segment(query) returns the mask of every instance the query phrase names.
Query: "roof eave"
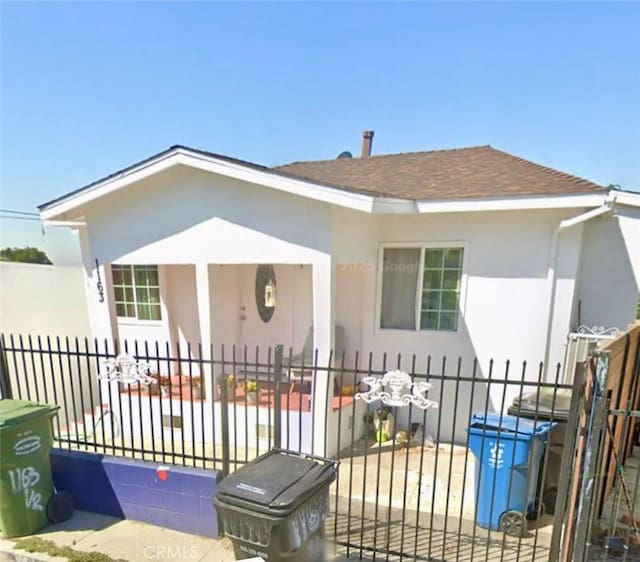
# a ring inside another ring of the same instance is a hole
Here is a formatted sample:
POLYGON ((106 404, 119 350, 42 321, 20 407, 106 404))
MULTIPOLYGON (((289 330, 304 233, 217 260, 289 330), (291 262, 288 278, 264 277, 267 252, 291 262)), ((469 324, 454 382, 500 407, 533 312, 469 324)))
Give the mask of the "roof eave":
POLYGON ((603 190, 602 192, 588 193, 548 195, 518 196, 507 197, 428 200, 417 201, 416 205, 418 212, 422 214, 437 213, 466 212, 491 211, 520 210, 552 209, 557 208, 587 208, 601 206, 607 198, 607 192, 603 190))
POLYGON ((260 170, 238 163, 228 161, 182 147, 177 147, 158 154, 158 155, 69 194, 39 206, 41 217, 44 221, 65 218, 65 214, 103 196, 179 164, 215 173, 309 198, 366 212, 371 212, 375 197, 315 183, 265 170, 260 170))

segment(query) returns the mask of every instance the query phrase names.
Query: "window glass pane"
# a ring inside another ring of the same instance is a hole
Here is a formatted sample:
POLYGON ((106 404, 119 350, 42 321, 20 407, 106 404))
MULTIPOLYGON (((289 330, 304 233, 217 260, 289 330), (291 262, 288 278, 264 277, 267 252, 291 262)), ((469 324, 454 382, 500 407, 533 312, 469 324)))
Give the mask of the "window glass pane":
POLYGON ((448 248, 445 252, 444 267, 449 268, 460 268, 462 264, 462 248, 448 248))
POLYGON ((147 284, 147 280, 146 269, 135 265, 134 270, 134 274, 136 286, 143 286, 147 284))
POLYGON ((159 281, 158 270, 157 266, 150 266, 148 269, 148 279, 149 285, 153 286, 157 286, 159 285, 159 281))
POLYGON ((441 310, 457 311, 458 301, 458 293, 455 291, 445 291, 442 293, 441 310))
POLYGON ((137 304, 144 304, 148 303, 148 289, 146 288, 138 288, 137 286, 136 291, 136 298, 137 304))
POLYGON ((457 325, 458 312, 440 312, 440 319, 439 330, 448 331, 453 331, 457 329, 457 325))
POLYGON ((158 285, 158 279, 157 266, 135 266, 135 278, 137 286, 141 286, 158 285))
POLYGON ((455 270, 445 270, 443 273, 443 288, 446 290, 459 290, 460 271, 455 270))
POLYGON ((125 299, 124 293, 124 289, 120 287, 114 287, 114 291, 115 301, 118 302, 123 302, 125 299))
POLYGON ((126 304, 126 316, 129 317, 136 317, 135 305, 133 304, 126 304))
POLYGON ((440 289, 442 286, 442 277, 443 273, 442 270, 425 270, 423 276, 423 289, 440 289))
POLYGON ((130 266, 122 266, 122 274, 123 284, 129 285, 133 285, 132 271, 130 266))
POLYGON ((150 303, 158 304, 159 306, 160 302, 160 293, 159 288, 150 288, 148 291, 148 298, 150 303))
POLYGON ((438 330, 438 311, 428 311, 422 313, 421 318, 421 329, 426 330, 438 330))
POLYGON ((444 254, 444 249, 425 249, 425 268, 442 268, 443 264, 444 254))
POLYGON ((161 320, 161 309, 159 305, 158 306, 154 305, 150 305, 149 307, 150 317, 151 320, 161 320))
POLYGON ((441 293, 438 291, 423 291, 422 309, 427 310, 438 310, 440 307, 440 297, 441 293))
POLYGON ((143 320, 149 320, 150 318, 150 308, 148 305, 144 304, 138 304, 137 307, 137 313, 138 319, 143 320))
POLYGON ((119 285, 123 284, 123 278, 122 271, 114 266, 112 269, 112 273, 113 283, 115 285, 119 285))
POLYGON ((124 304, 116 303, 116 308, 117 316, 122 317, 126 316, 126 308, 124 304))
POLYGON ((415 329, 416 299, 416 291, 418 280, 420 253, 420 248, 403 248, 401 249, 385 249, 383 256, 382 293, 380 326, 384 328, 407 329, 415 329))
POLYGON ((444 248, 434 249, 426 248, 425 253, 425 260, 423 276, 423 288, 421 318, 421 329, 453 331, 457 329, 457 317, 458 313, 460 284, 462 270, 463 248, 444 248))
POLYGON ((123 289, 124 293, 124 300, 128 302, 134 302, 133 290, 134 289, 130 287, 126 287, 123 289))

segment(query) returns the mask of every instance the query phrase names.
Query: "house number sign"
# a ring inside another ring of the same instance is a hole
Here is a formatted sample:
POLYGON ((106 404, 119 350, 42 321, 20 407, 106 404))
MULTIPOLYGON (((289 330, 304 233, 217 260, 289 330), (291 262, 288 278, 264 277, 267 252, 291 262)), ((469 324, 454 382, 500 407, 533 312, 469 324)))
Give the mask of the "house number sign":
POLYGON ((98 293, 98 300, 101 304, 105 301, 104 294, 104 287, 101 279, 98 259, 96 257, 95 262, 97 281, 96 286, 98 293))

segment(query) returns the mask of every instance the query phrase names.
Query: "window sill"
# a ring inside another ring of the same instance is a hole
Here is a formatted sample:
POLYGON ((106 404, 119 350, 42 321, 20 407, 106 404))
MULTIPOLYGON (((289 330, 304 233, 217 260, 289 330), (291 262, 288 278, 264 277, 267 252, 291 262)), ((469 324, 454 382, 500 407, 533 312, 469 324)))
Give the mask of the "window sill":
POLYGON ((375 331, 376 333, 383 334, 405 335, 410 334, 420 336, 420 335, 437 336, 443 336, 447 337, 454 336, 460 336, 461 334, 460 330, 452 331, 424 330, 399 329, 385 328, 377 328, 375 331))
POLYGON ((163 325, 162 320, 140 320, 136 318, 124 317, 117 317, 117 321, 118 325, 142 326, 153 327, 162 327, 163 325))

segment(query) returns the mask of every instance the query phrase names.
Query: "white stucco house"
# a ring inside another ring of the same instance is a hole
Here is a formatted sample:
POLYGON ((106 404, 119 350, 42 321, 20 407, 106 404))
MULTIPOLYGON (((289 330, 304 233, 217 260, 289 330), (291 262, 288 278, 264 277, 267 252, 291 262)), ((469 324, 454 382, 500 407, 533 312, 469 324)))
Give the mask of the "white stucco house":
POLYGON ((250 347, 282 344, 296 353, 302 350, 310 333, 322 364, 336 343, 349 357, 357 350, 381 360, 382 353, 457 358, 486 367, 488 360, 554 364, 562 361, 567 334, 581 324, 623 328, 635 318, 640 282, 640 195, 604 187, 485 146, 447 150, 370 156, 371 135, 365 137, 362 157, 293 163, 272 168, 177 145, 39 207, 44 224, 76 227, 80 237, 92 334, 98 338, 222 344, 250 347))

